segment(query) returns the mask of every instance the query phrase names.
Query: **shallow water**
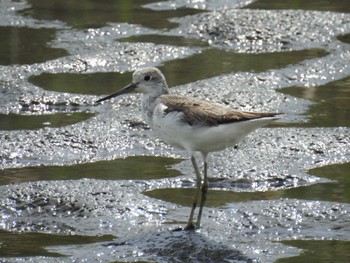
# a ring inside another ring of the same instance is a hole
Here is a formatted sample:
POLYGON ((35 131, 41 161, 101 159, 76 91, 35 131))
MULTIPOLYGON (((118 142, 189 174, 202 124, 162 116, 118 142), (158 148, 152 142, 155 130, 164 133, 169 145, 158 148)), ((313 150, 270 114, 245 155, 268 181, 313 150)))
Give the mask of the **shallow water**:
POLYGON ((55 29, 38 29, 15 27, 6 27, 0 26, 0 39, 5 40, 0 42, 0 48, 1 52, 0 57, 0 65, 29 64, 38 63, 68 55, 67 51, 63 49, 53 48, 48 47, 47 43, 54 39, 56 31, 55 29), (29 38, 32 41, 28 41, 29 38))
POLYGON ((186 8, 174 11, 173 10, 156 12, 142 7, 149 3, 156 2, 153 0, 143 0, 135 2, 125 1, 121 0, 112 2, 110 1, 102 2, 90 0, 85 0, 78 3, 73 3, 69 0, 61 1, 53 1, 49 3, 47 1, 39 0, 32 0, 28 2, 33 6, 20 12, 21 14, 38 19, 47 20, 57 20, 65 22, 69 25, 79 28, 97 28, 105 25, 109 22, 129 23, 134 24, 140 24, 146 27, 163 29, 166 28, 172 28, 177 25, 166 20, 167 18, 176 17, 194 14, 200 12, 199 10, 186 8))
POLYGON ((95 115, 91 113, 78 112, 73 113, 59 113, 44 115, 31 115, 9 114, 0 114, 0 130, 30 130, 37 129, 45 127, 58 127, 62 126, 71 125, 78 122, 86 120, 95 115))
MULTIPOLYGON (((206 205, 208 206, 217 207, 224 206, 229 203, 238 202, 245 202, 255 200, 273 200, 279 198, 284 198, 308 200, 316 200, 350 203, 350 195, 348 191, 350 187, 350 177, 343 175, 347 174, 350 169, 350 163, 345 164, 327 166, 320 168, 316 168, 309 171, 310 175, 313 175, 324 178, 331 179, 333 182, 312 185, 303 187, 292 188, 274 191, 238 192, 214 190, 209 190, 208 199, 206 205)), ((159 189, 145 192, 146 195, 164 200, 181 205, 190 207, 192 204, 191 199, 196 189, 189 189, 169 188, 167 189, 159 189)))
POLYGON ((173 177, 180 175, 180 172, 173 169, 167 168, 181 161, 173 158, 151 157, 136 156, 123 159, 117 159, 109 161, 102 161, 91 163, 81 164, 73 166, 53 166, 31 167, 12 169, 0 170, 0 185, 4 185, 12 183, 31 182, 46 180, 76 180, 86 178, 105 180, 142 180, 162 178, 173 177))
POLYGON ((311 1, 303 0, 299 1, 289 0, 261 0, 253 2, 252 4, 246 6, 247 8, 264 9, 294 9, 311 10, 328 11, 345 12, 349 12, 350 8, 349 4, 347 0, 331 0, 333 1, 325 0, 311 1))
MULTIPOLYGON (((70 51, 52 46, 61 32, 72 32, 71 39, 75 39, 77 32, 83 33, 119 23, 135 24, 141 27, 139 34, 120 38, 120 42, 142 42, 202 49, 190 56, 156 64, 164 73, 171 87, 234 72, 264 73, 279 72, 287 69, 285 75, 293 74, 293 67, 329 55, 329 50, 318 47, 306 47, 302 50, 286 50, 282 52, 260 53, 240 53, 217 47, 211 47, 207 42, 180 36, 166 36, 166 30, 176 28, 178 24, 167 19, 205 12, 204 10, 184 7, 172 10, 151 10, 142 6, 156 1, 146 0, 133 2, 129 1, 102 2, 89 0, 73 4, 73 1, 44 1, 30 0, 28 6, 17 12, 22 18, 38 20, 42 22, 27 22, 26 26, 7 25, 0 17, 0 38, 9 41, 0 41, 0 65, 17 67, 17 66, 44 62, 68 56, 70 51)), ((93 163, 69 165, 63 163, 53 166, 41 166, 40 158, 32 166, 0 170, 0 185, 18 184, 25 182, 83 180, 84 178, 102 180, 124 180, 133 182, 174 178, 183 174, 177 167, 184 159, 148 156, 130 156, 124 159, 110 156, 104 160, 87 160, 93 163)), ((270 200, 310 200, 318 202, 333 202, 343 204, 350 203, 349 163, 328 165, 324 163, 320 167, 309 170, 308 174, 326 180, 321 183, 303 185, 297 182, 297 187, 284 187, 283 182, 273 190, 253 191, 254 187, 239 187, 237 192, 210 188, 207 207, 224 209, 230 204, 270 200)), ((279 123, 273 127, 350 127, 350 93, 349 76, 335 80, 327 79, 324 84, 305 86, 286 85, 276 81, 275 86, 285 87, 278 92, 314 102, 302 115, 303 121, 296 123, 279 123)), ((66 72, 62 67, 53 72, 48 69, 41 72, 40 65, 31 72, 29 71, 27 84, 20 89, 21 95, 25 97, 27 90, 33 89, 34 96, 44 96, 46 91, 61 94, 103 95, 113 92, 130 82, 132 72, 77 72, 73 67, 66 72), (37 91, 33 87, 43 89, 43 95, 37 91)), ((49 246, 68 247, 78 244, 89 253, 89 247, 82 245, 96 242, 96 247, 100 246, 99 242, 108 242, 116 238, 113 234, 96 236, 85 233, 81 235, 65 235, 30 232, 34 230, 41 231, 46 228, 23 226, 22 232, 0 230, 0 257, 5 257, 14 261, 36 256, 60 257, 68 254, 55 252, 49 246)), ((73 125, 80 122, 87 122, 97 114, 78 106, 74 110, 56 111, 33 112, 30 108, 21 107, 19 114, 4 112, 0 114, 0 129, 6 131, 37 130, 45 127, 56 128, 73 125)), ((303 249, 299 256, 278 260, 278 262, 330 262, 348 262, 350 257, 349 252, 349 236, 338 240, 306 240, 315 238, 311 236, 302 236, 298 240, 280 241, 286 245, 303 249)), ((349 12, 349 4, 345 1, 261 1, 252 2, 247 8, 320 10, 324 11, 349 12)), ((190 206, 193 193, 192 183, 181 180, 183 188, 172 185, 143 191, 143 195, 182 206, 190 206)), ((16 86, 15 78, 26 80, 24 76, 2 76, 0 84, 4 88, 0 95, 5 99, 10 92, 3 83, 8 83, 11 88, 16 86)), ((336 37, 340 42, 349 43, 349 33, 336 37)), ((76 140, 77 148, 93 143, 76 140)), ((270 182, 276 186, 279 182, 278 174, 270 182)), ((350 221, 339 223, 339 228, 346 228, 350 221)), ((256 77, 262 82, 269 81, 267 76, 256 77)), ((14 103, 18 109, 21 99, 16 99, 14 103)), ((322 150, 315 149, 316 154, 323 154, 322 150)), ((79 54, 75 59, 78 61, 84 56, 79 54)), ((52 139, 50 134, 44 137, 48 141, 52 139)), ((82 41, 81 46, 93 44, 82 41)), ((134 133, 144 132, 136 127, 134 133)), ((8 214, 1 210, 4 217, 8 214)), ((328 216, 320 213, 319 217, 328 216)), ((343 47, 345 53, 350 52, 343 47)), ((162 262, 162 256, 157 259, 162 262)))
MULTIPOLYGON (((325 56, 327 52, 321 49, 310 49, 299 51, 281 52, 254 54, 239 53, 216 49, 206 49, 198 54, 182 59, 166 62, 161 66, 157 67, 167 76, 167 82, 170 87, 181 85, 200 80, 227 73, 240 71, 245 72, 261 72, 273 69, 282 68, 291 64, 295 64, 304 60, 325 56)), ((132 74, 129 72, 124 74, 116 73, 102 73, 80 74, 49 74, 45 73, 41 75, 30 77, 29 81, 34 84, 48 90, 63 92, 100 95, 114 92, 128 84, 131 80, 132 74)))
POLYGON ((288 259, 278 260, 277 262, 295 263, 314 262, 338 262, 340 263, 349 261, 350 255, 350 242, 339 241, 335 240, 326 241, 298 240, 294 240, 292 241, 285 241, 282 243, 295 246, 304 250, 304 251, 300 256, 296 257, 292 257, 288 259))
POLYGON ((1 242, 0 257, 22 257, 41 256, 60 257, 65 256, 57 253, 51 253, 46 250, 45 247, 50 246, 59 245, 63 246, 73 244, 84 244, 100 242, 113 240, 115 237, 111 235, 97 236, 85 236, 73 235, 69 236, 65 235, 55 235, 36 233, 13 233, 0 230, 1 242))
POLYGON ((305 114, 309 119, 305 126, 312 127, 334 127, 339 126, 350 127, 350 78, 348 77, 343 79, 332 81, 324 85, 306 88, 304 87, 289 87, 281 90, 281 92, 316 102, 316 104, 312 105, 305 114))

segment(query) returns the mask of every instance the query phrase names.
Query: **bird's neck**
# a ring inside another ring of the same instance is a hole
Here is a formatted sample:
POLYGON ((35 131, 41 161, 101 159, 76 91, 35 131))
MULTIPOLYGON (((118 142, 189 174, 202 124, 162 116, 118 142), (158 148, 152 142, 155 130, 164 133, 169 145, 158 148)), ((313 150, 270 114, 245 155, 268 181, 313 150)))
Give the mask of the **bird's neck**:
POLYGON ((168 90, 157 93, 155 93, 143 94, 142 103, 142 111, 143 119, 149 124, 151 124, 151 122, 153 115, 154 109, 156 105, 156 101, 159 96, 168 94, 168 90))

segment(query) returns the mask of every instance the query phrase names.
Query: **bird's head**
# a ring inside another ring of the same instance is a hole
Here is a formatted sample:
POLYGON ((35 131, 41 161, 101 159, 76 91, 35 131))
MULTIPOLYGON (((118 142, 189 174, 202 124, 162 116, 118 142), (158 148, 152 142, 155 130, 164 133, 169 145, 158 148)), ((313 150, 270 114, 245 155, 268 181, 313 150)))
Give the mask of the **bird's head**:
POLYGON ((147 67, 142 69, 141 69, 134 72, 132 82, 117 92, 105 97, 98 100, 95 103, 99 103, 117 96, 137 90, 146 95, 153 95, 157 96, 168 93, 168 87, 164 76, 160 70, 156 68, 152 67, 147 67))

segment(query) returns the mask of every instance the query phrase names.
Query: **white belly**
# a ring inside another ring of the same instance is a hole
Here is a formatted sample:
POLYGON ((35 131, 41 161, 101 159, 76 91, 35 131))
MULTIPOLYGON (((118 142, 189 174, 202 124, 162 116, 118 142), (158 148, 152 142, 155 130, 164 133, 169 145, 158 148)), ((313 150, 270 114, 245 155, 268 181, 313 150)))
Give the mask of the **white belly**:
POLYGON ((152 123, 152 128, 158 137, 162 139, 165 142, 175 147, 182 148, 190 152, 197 151, 204 153, 223 150, 225 148, 234 146, 240 142, 245 136, 257 128, 264 126, 277 119, 272 117, 251 120, 218 125, 210 127, 197 125, 195 126, 191 126, 181 121, 181 113, 173 113, 170 113, 164 116, 154 116, 152 123))

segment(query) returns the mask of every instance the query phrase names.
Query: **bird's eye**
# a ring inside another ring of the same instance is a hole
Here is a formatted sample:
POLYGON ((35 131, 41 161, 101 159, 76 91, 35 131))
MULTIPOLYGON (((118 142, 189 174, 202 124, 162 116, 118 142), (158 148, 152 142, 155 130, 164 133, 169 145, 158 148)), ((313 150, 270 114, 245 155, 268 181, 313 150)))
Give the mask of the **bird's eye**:
POLYGON ((151 78, 151 76, 150 75, 146 75, 144 78, 145 81, 149 81, 151 78))

